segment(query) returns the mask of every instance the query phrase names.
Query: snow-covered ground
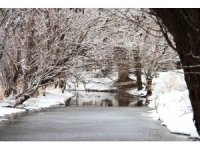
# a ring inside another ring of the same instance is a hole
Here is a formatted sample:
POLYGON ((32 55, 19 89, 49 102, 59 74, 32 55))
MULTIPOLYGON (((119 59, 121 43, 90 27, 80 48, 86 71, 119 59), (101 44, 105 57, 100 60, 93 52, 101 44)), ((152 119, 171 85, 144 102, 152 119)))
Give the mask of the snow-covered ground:
POLYGON ((154 110, 150 112, 150 116, 151 116, 155 119, 159 119, 163 121, 163 125, 166 125, 168 129, 172 132, 177 133, 187 134, 193 137, 198 137, 193 121, 193 115, 192 108, 190 103, 188 90, 184 79, 183 71, 181 70, 174 70, 176 71, 161 72, 159 73, 159 77, 154 79, 153 82, 153 95, 150 97, 151 101, 149 106, 154 109, 154 110))
MULTIPOLYGON (((80 81, 76 82, 76 78, 70 78, 67 82, 68 84, 67 88, 73 90, 83 90, 104 91, 108 91, 115 90, 118 88, 115 86, 115 82, 116 82, 118 78, 118 74, 117 72, 111 73, 107 75, 106 76, 106 77, 97 76, 98 72, 90 72, 84 71, 86 72, 80 72, 82 73, 77 76, 79 76, 79 80, 80 81)), ((135 78, 134 74, 130 74, 129 77, 134 80, 136 80, 136 76, 135 78)))
POLYGON ((110 74, 109 76, 105 77, 97 77, 97 72, 81 72, 81 74, 79 74, 79 78, 82 80, 79 80, 77 83, 75 78, 70 78, 67 82, 68 87, 66 88, 73 90, 89 90, 104 91, 113 90, 117 88, 113 86, 114 82, 117 78, 117 73, 110 74))
POLYGON ((6 120, 8 119, 2 118, 2 117, 6 115, 14 114, 24 112, 26 111, 23 109, 9 108, 4 107, 0 106, 0 121, 6 120))
POLYGON ((4 107, 14 103, 13 102, 13 101, 5 99, 6 100, 0 101, 0 121, 5 120, 4 117, 5 115, 9 115, 19 113, 27 111, 25 110, 32 111, 37 111, 46 108, 53 107, 51 106, 63 105, 67 99, 74 95, 71 94, 71 93, 64 91, 66 92, 62 94, 60 89, 48 89, 46 93, 46 96, 39 96, 35 98, 31 98, 29 99, 17 108, 12 108, 4 107), (17 109, 20 108, 22 109, 17 109))

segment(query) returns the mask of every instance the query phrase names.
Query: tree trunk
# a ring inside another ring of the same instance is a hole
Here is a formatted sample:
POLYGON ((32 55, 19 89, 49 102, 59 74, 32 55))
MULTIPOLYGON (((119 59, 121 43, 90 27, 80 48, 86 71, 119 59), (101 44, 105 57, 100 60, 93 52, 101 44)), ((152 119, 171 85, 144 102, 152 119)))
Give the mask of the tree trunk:
POLYGON ((59 84, 59 88, 61 88, 62 92, 63 94, 66 88, 66 81, 64 80, 60 80, 59 84))
POLYGON ((162 21, 162 22, 173 36, 176 44, 176 48, 180 57, 181 62, 183 66, 185 78, 186 83, 189 91, 189 95, 194 115, 194 122, 197 129, 198 134, 200 135, 200 65, 200 52, 200 30, 199 32, 200 26, 200 9, 153 9, 153 10, 156 14, 162 21))
POLYGON ((146 87, 147 94, 146 95, 147 97, 152 95, 152 78, 151 77, 147 77, 146 80, 147 83, 145 84, 147 84, 146 87))
POLYGON ((134 58, 135 70, 137 71, 135 71, 137 82, 137 86, 138 90, 142 90, 143 86, 142 88, 142 82, 141 73, 142 75, 141 70, 141 65, 142 67, 141 62, 141 60, 139 52, 139 47, 137 47, 137 48, 133 50, 134 54, 134 58))
POLYGON ((9 88, 5 89, 4 94, 5 97, 9 97, 12 92, 13 89, 11 87, 7 87, 9 88))
POLYGON ((114 47, 114 58, 117 64, 118 74, 118 78, 117 82, 119 83, 120 82, 127 82, 132 81, 129 77, 129 67, 127 55, 127 49, 122 47, 114 47))
POLYGON ((136 72, 137 86, 138 90, 142 90, 143 86, 142 88, 142 84, 141 71, 141 64, 138 64, 136 68, 137 68, 136 71, 136 72))
POLYGON ((118 78, 117 82, 127 82, 131 81, 129 77, 129 72, 128 71, 129 69, 127 65, 123 63, 119 64, 121 63, 118 63, 118 78))
POLYGON ((14 106, 14 108, 21 104, 22 104, 31 97, 28 95, 22 95, 24 96, 20 96, 20 97, 16 102, 14 106))

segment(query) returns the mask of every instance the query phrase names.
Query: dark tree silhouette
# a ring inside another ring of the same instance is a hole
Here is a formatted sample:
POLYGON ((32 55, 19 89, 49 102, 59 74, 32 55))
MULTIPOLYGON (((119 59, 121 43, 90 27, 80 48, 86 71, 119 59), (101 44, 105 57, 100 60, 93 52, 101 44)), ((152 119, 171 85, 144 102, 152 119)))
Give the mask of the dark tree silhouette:
POLYGON ((142 71, 141 58, 139 54, 139 47, 135 49, 134 50, 134 57, 135 63, 134 61, 136 70, 135 73, 137 81, 137 86, 138 90, 142 90, 143 86, 142 85, 142 78, 141 77, 142 71))
POLYGON ((176 49, 180 57, 181 62, 183 66, 185 78, 189 92, 189 95, 194 114, 194 119, 195 125, 197 129, 198 134, 200 135, 200 9, 151 9, 153 13, 157 16, 158 22, 160 25, 166 39, 173 48, 176 49), (175 46, 171 43, 167 35, 167 31, 168 31, 172 34, 174 38, 175 46))

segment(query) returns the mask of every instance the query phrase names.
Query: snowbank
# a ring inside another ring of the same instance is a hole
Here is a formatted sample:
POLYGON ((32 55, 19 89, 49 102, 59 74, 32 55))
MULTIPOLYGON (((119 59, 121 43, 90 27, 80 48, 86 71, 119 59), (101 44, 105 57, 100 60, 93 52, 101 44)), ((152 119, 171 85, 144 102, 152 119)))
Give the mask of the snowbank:
MULTIPOLYGON (((71 90, 78 90, 85 91, 83 90, 100 91, 110 91, 115 90, 118 88, 114 85, 118 78, 118 74, 117 72, 113 72, 108 75, 105 77, 97 77, 98 71, 94 72, 89 72, 83 71, 85 72, 81 72, 78 76, 80 81, 76 82, 76 78, 72 77, 67 80, 68 89, 71 90)), ((134 80, 136 80, 136 79, 135 75, 131 74, 130 73, 129 77, 134 80)))
MULTIPOLYGON (((10 108, 2 107, 0 105, 0 117, 7 115, 18 113, 25 112, 25 110, 23 109, 10 108)), ((0 119, 0 121, 5 120, 7 119, 0 119)))
POLYGON ((39 96, 36 98, 31 98, 23 103, 23 104, 18 107, 20 107, 23 109, 12 108, 4 107, 9 105, 12 101, 5 100, 0 102, 0 121, 5 120, 3 117, 6 115, 9 115, 17 113, 25 112, 26 110, 30 111, 34 111, 39 110, 50 107, 59 105, 64 104, 67 99, 73 96, 73 94, 66 92, 62 94, 60 89, 50 89, 46 92, 46 96, 39 96))
POLYGON ((150 117, 151 116, 155 119, 159 119, 163 121, 163 125, 166 125, 168 129, 172 132, 177 133, 187 134, 193 137, 197 137, 198 135, 192 119, 193 114, 189 98, 189 95, 187 87, 184 78, 183 71, 179 70, 174 70, 176 71, 162 72, 159 73, 159 77, 154 79, 153 82, 153 95, 150 97, 151 101, 149 106, 155 110, 151 111, 150 117))
POLYGON ((58 105, 64 105, 66 100, 74 95, 72 95, 72 94, 68 92, 63 93, 62 94, 60 89, 57 89, 53 90, 49 90, 46 92, 46 96, 40 96, 36 98, 30 98, 27 102, 26 100, 23 104, 23 108, 24 108, 30 111, 44 109, 42 108, 46 108, 58 105))

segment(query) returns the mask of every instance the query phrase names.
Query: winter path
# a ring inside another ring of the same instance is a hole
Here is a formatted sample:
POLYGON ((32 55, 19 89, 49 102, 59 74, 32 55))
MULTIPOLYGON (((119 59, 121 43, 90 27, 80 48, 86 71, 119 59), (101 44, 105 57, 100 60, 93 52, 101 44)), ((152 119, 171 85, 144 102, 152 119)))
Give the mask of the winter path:
POLYGON ((162 126, 160 122, 151 119, 148 115, 149 108, 145 107, 67 107, 55 109, 48 111, 39 112, 15 118, 0 124, 0 140, 3 141, 47 141, 45 140, 52 141, 50 140, 59 141, 185 141, 189 139, 187 137, 170 134, 166 127, 162 126))

